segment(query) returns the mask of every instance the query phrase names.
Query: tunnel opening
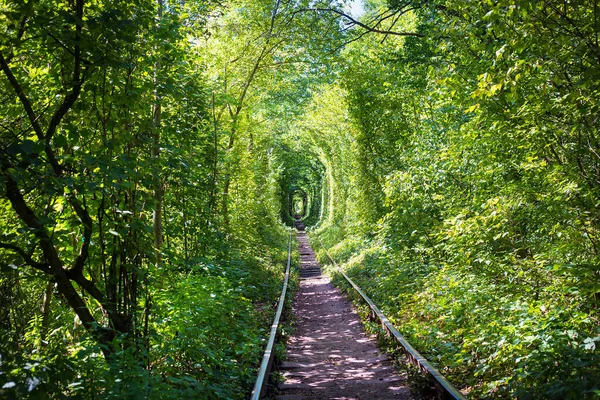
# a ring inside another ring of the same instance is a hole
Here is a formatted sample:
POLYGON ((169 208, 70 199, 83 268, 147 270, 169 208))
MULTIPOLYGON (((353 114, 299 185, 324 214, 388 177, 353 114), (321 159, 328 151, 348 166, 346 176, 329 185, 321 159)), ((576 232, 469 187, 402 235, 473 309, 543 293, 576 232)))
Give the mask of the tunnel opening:
POLYGON ((302 188, 298 188, 294 189, 290 192, 290 199, 289 203, 290 207, 290 216, 294 219, 302 219, 307 215, 308 195, 302 188))
POLYGON ((318 225, 322 212, 322 203, 325 168, 318 156, 310 149, 294 149, 292 145, 281 145, 280 160, 283 168, 279 177, 281 206, 280 213, 282 221, 288 226, 295 227, 297 220, 301 220, 307 227, 318 225))

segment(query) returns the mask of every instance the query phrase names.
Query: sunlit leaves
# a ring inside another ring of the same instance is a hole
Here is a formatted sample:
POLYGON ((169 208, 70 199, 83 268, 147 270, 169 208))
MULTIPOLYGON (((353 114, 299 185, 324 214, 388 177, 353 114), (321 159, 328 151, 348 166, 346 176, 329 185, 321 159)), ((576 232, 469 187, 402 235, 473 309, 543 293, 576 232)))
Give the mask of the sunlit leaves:
POLYGON ((361 185, 350 186, 347 220, 357 219, 370 228, 358 245, 356 237, 344 237, 339 227, 318 233, 330 245, 342 239, 333 252, 350 259, 349 266, 385 307, 392 309, 408 334, 455 374, 458 382, 465 382, 474 396, 527 397, 541 393, 548 398, 576 398, 589 396, 598 375, 591 341, 581 343, 564 339, 567 329, 587 338, 596 335, 598 298, 597 279, 598 247, 597 182, 597 127, 589 122, 596 119, 597 69, 588 63, 598 27, 591 23, 592 4, 457 1, 419 8, 420 28, 428 38, 417 44, 409 40, 400 47, 365 41, 352 50, 343 76, 348 90, 347 100, 357 129, 350 152, 362 168, 334 182, 342 187, 349 176, 361 176, 361 185), (406 279, 403 275, 416 268, 414 263, 432 267, 426 279, 406 279), (547 383, 541 376, 553 376, 562 386, 547 383))
MULTIPOLYGON (((3 367, 10 365, 10 373, 2 372, 2 383, 17 382, 4 388, 2 394, 25 396, 40 394, 91 397, 100 393, 106 398, 145 395, 157 398, 186 396, 243 398, 249 387, 259 349, 262 319, 257 319, 252 302, 269 302, 280 277, 271 270, 280 256, 282 230, 278 220, 276 168, 272 168, 271 142, 255 132, 254 147, 261 156, 240 152, 226 155, 241 160, 233 213, 239 233, 236 241, 227 241, 215 201, 221 197, 219 164, 225 156, 220 148, 226 138, 211 122, 210 98, 206 70, 209 59, 202 50, 208 36, 204 22, 228 11, 226 7, 209 2, 164 2, 163 16, 157 17, 158 2, 83 2, 83 18, 75 17, 75 2, 3 4, 0 23, 9 35, 0 46, 0 50, 32 106, 26 110, 18 87, 1 74, 1 182, 3 194, 12 179, 41 229, 25 225, 6 198, 2 197, 2 234, 0 294, 7 311, 0 321, 1 341, 15 348, 3 348, 3 367), (197 295, 191 303, 191 285, 179 296, 173 291, 173 309, 180 323, 164 328, 152 317, 163 313, 163 290, 189 272, 189 283, 229 288, 218 293, 224 298, 212 304, 213 297, 197 295), (175 338, 192 320, 215 332, 194 338, 210 357, 204 369, 189 368, 188 363, 201 363, 190 355, 183 363, 166 364, 164 352, 181 352, 186 346, 175 338), (83 305, 69 309, 65 300, 65 284, 53 286, 41 270, 48 271, 38 233, 42 231, 50 238, 43 243, 53 248, 62 261, 53 268, 72 280, 80 267, 82 278, 70 293, 80 297, 83 305), (152 216, 156 204, 155 191, 157 178, 164 191, 165 265, 156 268, 152 216), (98 336, 86 337, 80 318, 73 319, 73 313, 86 309, 94 318, 87 331, 114 334, 115 340, 98 346, 98 336), (231 266, 218 270, 219 278, 211 278, 196 266, 210 259, 231 266), (67 108, 51 137, 42 137, 62 103, 67 108), (225 323, 208 326, 216 314, 205 303, 228 310, 225 323), (80 81, 82 90, 72 104, 63 103, 80 81), (151 111, 160 100, 162 119, 157 124, 151 111), (226 370, 232 371, 230 386, 218 385, 226 370), (151 341, 176 345, 151 352, 151 341), (236 351, 225 358, 218 355, 229 349, 228 334, 236 351), (50 372, 29 371, 33 360, 50 372), (182 301, 201 313, 191 315, 183 311, 182 301), (151 152, 158 132, 160 158, 151 152), (41 126, 42 134, 32 131, 33 121, 41 126), (241 314, 243 324, 235 326, 234 319, 241 314), (26 391, 37 378, 42 383, 26 391)), ((215 108, 224 106, 217 97, 215 108)))

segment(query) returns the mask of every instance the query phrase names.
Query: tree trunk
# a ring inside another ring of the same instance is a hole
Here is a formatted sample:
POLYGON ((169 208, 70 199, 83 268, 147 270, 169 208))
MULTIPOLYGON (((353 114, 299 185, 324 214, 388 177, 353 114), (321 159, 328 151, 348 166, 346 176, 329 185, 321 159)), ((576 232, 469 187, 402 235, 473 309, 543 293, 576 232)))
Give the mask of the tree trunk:
MULTIPOLYGON (((153 195, 155 206, 153 217, 154 251, 155 255, 155 263, 158 268, 162 263, 163 231, 163 215, 164 193, 160 167, 156 166, 160 169, 156 171, 154 185, 154 193, 153 195)), ((153 133, 152 156, 158 166, 159 164, 161 137, 161 121, 162 111, 160 94, 158 91, 159 77, 161 66, 161 62, 159 58, 155 64, 154 86, 155 102, 153 109, 153 133)), ((162 18, 164 5, 162 0, 158 0, 157 24, 160 24, 162 18)))
POLYGON ((42 315, 41 340, 45 341, 47 335, 49 319, 51 306, 52 295, 54 286, 54 280, 49 280, 46 286, 43 299, 42 306, 42 315))

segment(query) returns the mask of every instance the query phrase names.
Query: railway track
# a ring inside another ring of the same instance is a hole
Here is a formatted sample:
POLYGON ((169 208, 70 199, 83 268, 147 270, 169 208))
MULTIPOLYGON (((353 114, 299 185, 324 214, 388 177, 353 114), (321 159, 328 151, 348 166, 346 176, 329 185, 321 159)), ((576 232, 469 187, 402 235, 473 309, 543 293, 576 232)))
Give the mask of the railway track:
POLYGON ((342 275, 345 279, 367 304, 371 310, 371 318, 380 321, 385 332, 394 338, 396 342, 400 344, 402 350, 406 356, 408 361, 419 368, 421 372, 431 377, 434 383, 437 398, 441 400, 453 399, 458 400, 467 400, 467 398, 457 389, 424 357, 403 337, 397 329, 379 309, 367 295, 337 264, 326 249, 325 251, 326 255, 342 275))
MULTIPOLYGON (((295 310, 298 315, 297 335, 301 340, 291 339, 288 345, 288 360, 279 365, 287 382, 279 385, 279 393, 275 398, 280 400, 341 398, 348 399, 410 399, 411 395, 405 385, 405 378, 395 375, 393 367, 385 355, 380 354, 375 345, 371 347, 363 345, 370 340, 360 332, 360 322, 350 309, 349 305, 342 311, 338 302, 348 302, 340 295, 331 296, 331 292, 339 290, 332 287, 328 278, 321 275, 321 268, 309 243, 303 224, 298 220, 296 237, 299 245, 301 288, 296 294, 295 310), (312 302, 324 310, 319 311, 308 303, 312 302), (337 307, 337 311, 326 307, 337 307)), ((464 396, 404 338, 370 299, 337 265, 334 259, 325 251, 332 263, 372 310, 372 317, 380 321, 384 330, 397 342, 406 355, 407 360, 418 367, 423 373, 430 376, 435 385, 436 397, 441 400, 451 399, 466 400, 464 396)), ((263 397, 266 382, 273 358, 273 351, 289 278, 291 260, 292 234, 290 234, 287 265, 283 288, 269 339, 251 398, 257 400, 263 397)))
POLYGON ((257 400, 261 398, 265 392, 266 384, 265 385, 273 360, 275 342, 285 300, 290 274, 292 241, 293 233, 290 232, 289 238, 287 262, 282 290, 273 322, 271 328, 269 337, 259 370, 251 396, 251 400, 257 400))
POLYGON ((309 243, 308 237, 304 229, 304 224, 298 220, 297 225, 297 232, 296 236, 298 243, 298 249, 300 257, 300 278, 311 278, 321 276, 321 269, 320 265, 317 261, 313 250, 309 243))

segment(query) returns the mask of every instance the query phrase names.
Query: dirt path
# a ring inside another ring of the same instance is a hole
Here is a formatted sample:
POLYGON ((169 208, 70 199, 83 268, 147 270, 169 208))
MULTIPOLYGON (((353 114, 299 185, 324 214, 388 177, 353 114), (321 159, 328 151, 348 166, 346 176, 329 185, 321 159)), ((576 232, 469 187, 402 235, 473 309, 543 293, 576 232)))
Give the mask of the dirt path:
POLYGON ((391 399, 406 400, 411 398, 409 390, 405 384, 405 378, 398 376, 386 356, 377 349, 376 341, 365 334, 361 321, 339 290, 331 284, 329 278, 320 275, 320 269, 304 232, 298 232, 298 239, 301 258, 301 276, 308 276, 302 279, 294 300, 294 311, 297 318, 295 335, 288 342, 287 360, 280 367, 284 374, 285 381, 279 385, 279 394, 275 399, 282 400, 309 399, 362 399, 391 399))

